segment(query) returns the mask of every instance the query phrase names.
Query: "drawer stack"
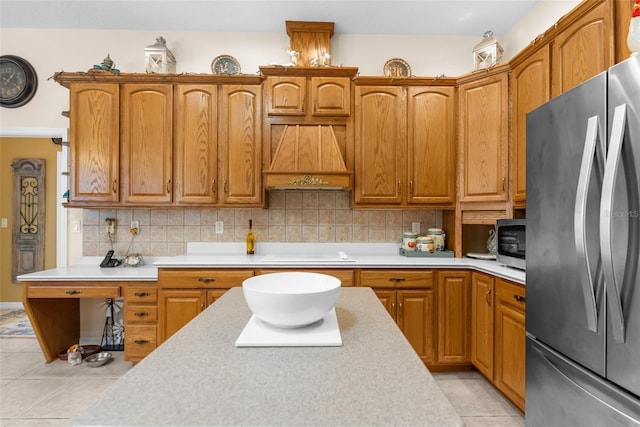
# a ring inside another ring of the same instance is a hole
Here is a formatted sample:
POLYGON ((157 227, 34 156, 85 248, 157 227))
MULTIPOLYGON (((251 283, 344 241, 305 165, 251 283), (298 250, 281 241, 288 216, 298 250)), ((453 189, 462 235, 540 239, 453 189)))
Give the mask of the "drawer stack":
POLYGON ((125 304, 124 322, 125 324, 125 359, 135 363, 141 360, 157 347, 158 294, 156 286, 143 285, 139 284, 127 284, 124 290, 125 304))

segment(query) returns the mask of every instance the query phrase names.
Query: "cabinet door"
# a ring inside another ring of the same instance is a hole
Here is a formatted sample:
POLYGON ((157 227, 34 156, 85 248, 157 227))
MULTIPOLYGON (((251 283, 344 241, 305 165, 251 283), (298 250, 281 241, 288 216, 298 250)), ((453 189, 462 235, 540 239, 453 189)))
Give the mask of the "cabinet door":
POLYGON ((514 204, 523 207, 526 199, 526 114, 550 99, 550 60, 549 45, 545 45, 512 70, 513 141, 512 162, 512 191, 514 204))
POLYGON ((509 116, 508 75, 506 72, 462 85, 459 91, 460 131, 461 191, 460 200, 464 202, 499 202, 507 200, 509 116))
POLYGON ((174 143, 175 161, 174 186, 175 190, 175 202, 179 204, 215 204, 217 200, 217 152, 218 148, 217 121, 217 85, 176 85, 175 90, 175 139, 174 143))
POLYGON ((173 290, 161 289, 159 292, 159 311, 158 344, 162 343, 185 325, 203 311, 206 306, 206 290, 202 289, 196 290, 173 290))
POLYGON ((394 320, 396 320, 396 291, 390 290, 383 290, 375 289, 374 291, 381 302, 385 308, 389 313, 394 320))
POLYGON ((355 188, 354 200, 356 204, 400 204, 402 200, 402 180, 405 175, 404 171, 406 144, 406 93, 403 88, 378 86, 366 87, 356 87, 355 130, 355 188))
POLYGON ((120 150, 119 125, 119 86, 115 84, 78 83, 70 85, 70 198, 70 202, 119 202, 120 187, 119 177, 120 169, 119 156, 120 150))
POLYGON ((262 204, 262 183, 261 179, 262 167, 262 111, 261 104, 262 90, 260 86, 238 85, 223 85, 222 90, 220 133, 220 155, 222 170, 222 203, 226 205, 243 204, 262 204))
POLYGON ((312 116, 349 116, 351 107, 350 98, 351 100, 351 79, 347 77, 342 78, 338 77, 327 78, 323 77, 311 77, 311 89, 313 106, 312 107, 312 116))
POLYGON ((215 290, 207 290, 207 306, 211 305, 212 304, 219 298, 227 292, 227 290, 217 289, 213 289, 215 290))
POLYGON ((305 116, 306 90, 306 77, 285 77, 275 76, 273 77, 268 77, 265 82, 266 92, 266 109, 269 116, 305 116))
POLYGON ((551 41, 552 77, 552 97, 559 95, 605 70, 615 63, 613 20, 613 2, 602 0, 595 7, 561 32, 551 41))
POLYGON ((471 286, 470 273, 466 271, 443 271, 438 274, 438 345, 437 363, 469 363, 471 359, 471 286))
POLYGON ((455 110, 454 87, 410 87, 408 98, 408 145, 407 164, 408 184, 407 203, 436 204, 455 204, 455 110))
POLYGON ((416 352, 420 357, 424 363, 432 363, 434 359, 435 334, 433 308, 434 304, 433 292, 429 290, 397 290, 397 322, 399 327, 416 352))
POLYGON ((123 202, 131 204, 148 204, 169 203, 172 199, 172 153, 173 131, 173 91, 171 85, 161 84, 124 84, 122 88, 122 100, 121 117, 123 202))
POLYGON ((482 273, 472 272, 472 320, 471 325, 472 329, 471 334, 472 339, 471 348, 471 360, 474 366, 488 379, 493 380, 494 366, 494 277, 482 273))
POLYGON ((495 379, 496 385, 520 410, 525 411, 525 380, 526 340, 525 317, 525 288, 498 278, 495 283, 497 300, 495 337, 496 351, 496 362, 495 379))

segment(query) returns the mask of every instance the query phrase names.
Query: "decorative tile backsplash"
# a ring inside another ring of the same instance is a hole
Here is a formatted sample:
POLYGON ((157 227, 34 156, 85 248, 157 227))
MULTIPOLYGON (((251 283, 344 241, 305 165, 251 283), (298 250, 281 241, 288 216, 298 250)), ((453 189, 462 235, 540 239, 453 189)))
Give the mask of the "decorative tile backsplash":
POLYGON ((124 256, 128 251, 146 256, 169 256, 185 254, 187 242, 235 242, 244 241, 247 231, 249 218, 253 219, 253 226, 257 246, 261 241, 276 242, 401 242, 402 231, 411 230, 413 222, 420 222, 423 232, 429 227, 442 227, 442 210, 355 210, 350 208, 350 193, 342 191, 269 191, 269 209, 214 209, 210 208, 132 209, 83 209, 83 256, 102 256, 111 246, 105 227, 105 218, 116 218, 117 224, 113 245, 117 255, 124 256), (139 233, 133 240, 129 228, 132 220, 139 221, 139 233), (223 234, 216 234, 216 221, 223 221, 223 234))

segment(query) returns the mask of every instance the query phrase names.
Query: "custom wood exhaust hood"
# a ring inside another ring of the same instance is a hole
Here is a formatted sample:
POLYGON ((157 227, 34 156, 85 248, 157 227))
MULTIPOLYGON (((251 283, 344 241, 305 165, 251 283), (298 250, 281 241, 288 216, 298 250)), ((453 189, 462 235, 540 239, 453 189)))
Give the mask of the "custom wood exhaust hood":
POLYGON ((265 178, 265 188, 270 189, 351 189, 353 182, 353 172, 347 169, 333 125, 299 125, 284 125, 270 168, 264 172, 265 178))
POLYGON ((335 25, 331 22, 286 21, 286 26, 290 41, 290 52, 295 53, 291 63, 281 66, 259 67, 265 78, 265 136, 270 164, 264 171, 264 185, 266 189, 351 189, 353 185, 353 165, 347 159, 347 147, 353 141, 350 136, 352 79, 357 73, 357 67, 330 66, 330 40, 335 25))

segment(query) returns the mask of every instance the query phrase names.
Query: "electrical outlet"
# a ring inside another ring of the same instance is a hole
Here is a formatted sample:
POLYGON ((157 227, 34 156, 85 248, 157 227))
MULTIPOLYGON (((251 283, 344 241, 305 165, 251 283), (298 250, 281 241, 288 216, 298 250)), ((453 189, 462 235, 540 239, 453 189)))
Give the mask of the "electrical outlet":
POLYGON ((412 232, 420 234, 420 222, 412 222, 412 232))
POLYGON ((139 232, 139 221, 131 221, 130 225, 130 229, 133 230, 135 230, 136 233, 139 232))
POLYGON ((108 234, 113 235, 116 233, 116 222, 115 218, 107 218, 105 221, 105 225, 106 231, 108 234))
POLYGON ((218 234, 223 234, 224 230, 224 226, 223 221, 216 221, 215 226, 215 233, 218 234))

